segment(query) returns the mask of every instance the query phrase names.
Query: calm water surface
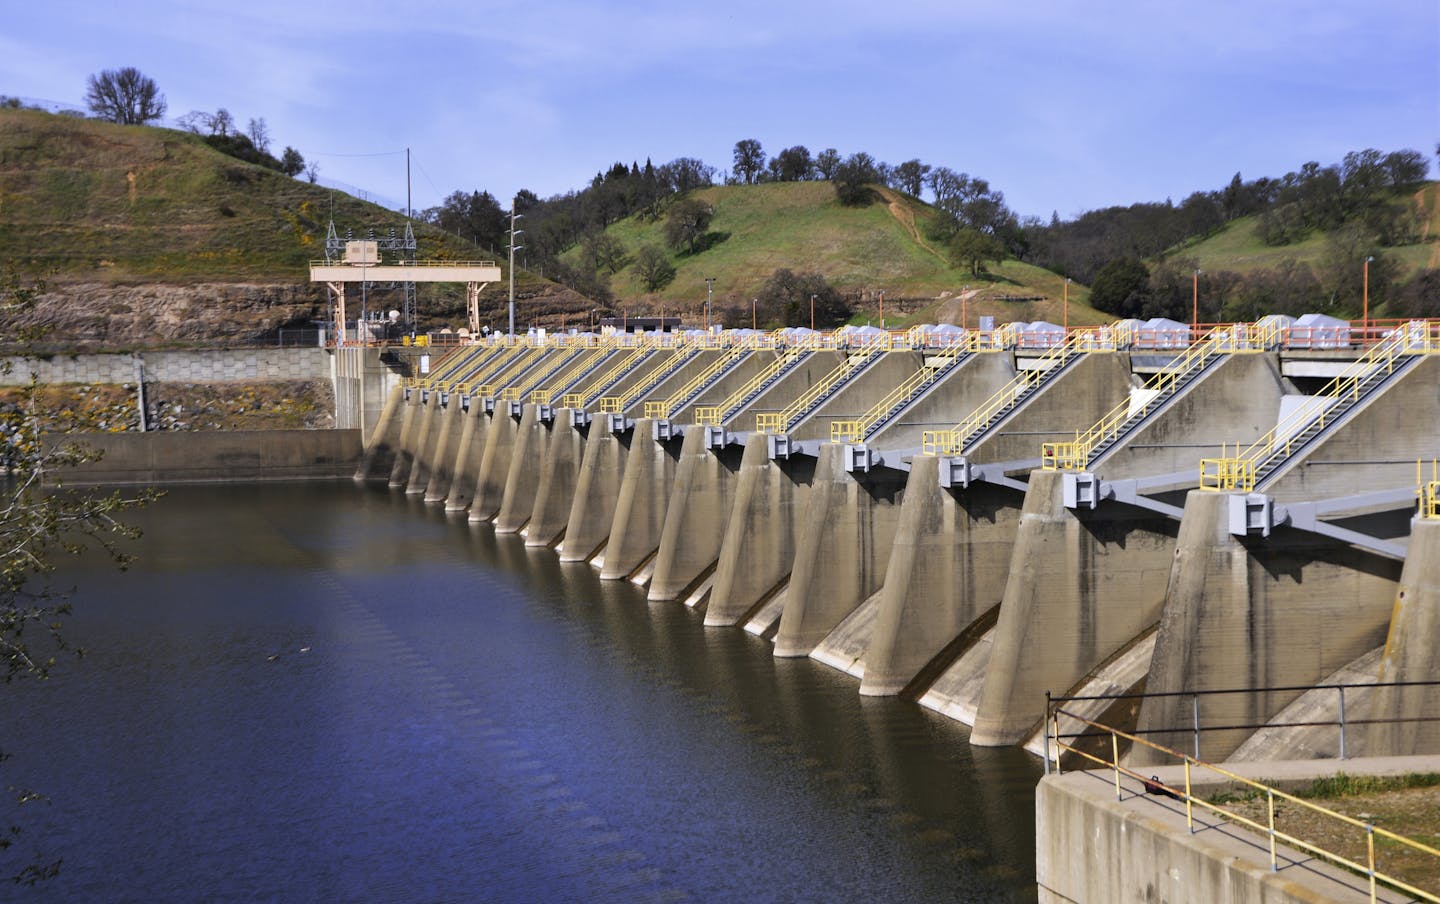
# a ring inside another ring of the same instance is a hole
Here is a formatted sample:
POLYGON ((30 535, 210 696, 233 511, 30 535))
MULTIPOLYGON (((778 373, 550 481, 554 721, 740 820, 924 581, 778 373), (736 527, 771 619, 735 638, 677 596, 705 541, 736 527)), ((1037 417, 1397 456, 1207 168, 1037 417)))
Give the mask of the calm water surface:
POLYGON ((904 701, 860 698, 855 680, 809 661, 775 660, 769 643, 737 630, 703 629, 701 615, 676 604, 649 604, 633 585, 599 581, 596 572, 387 491, 346 485, 178 489, 143 515, 142 561, 121 575, 91 556, 63 576, 76 590, 69 634, 89 655, 65 662, 58 678, 0 688, 0 785, 42 789, 53 802, 0 813, 25 828, 20 846, 0 855, 7 876, 27 860, 63 858, 61 876, 31 890, 0 885, 0 899, 51 901, 598 901, 1033 901, 1033 790, 1041 766, 1021 751, 970 748, 964 727, 904 701))

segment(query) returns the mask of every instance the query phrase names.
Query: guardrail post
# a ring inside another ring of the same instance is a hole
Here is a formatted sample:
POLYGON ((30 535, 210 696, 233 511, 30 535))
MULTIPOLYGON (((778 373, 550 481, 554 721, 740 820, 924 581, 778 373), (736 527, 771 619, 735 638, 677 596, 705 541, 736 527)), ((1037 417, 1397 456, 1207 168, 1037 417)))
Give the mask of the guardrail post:
POLYGON ((1198 761, 1201 759, 1200 754, 1200 722, 1198 693, 1192 695, 1193 741, 1193 757, 1198 761))
POLYGON ((1276 838, 1274 814, 1274 789, 1267 787, 1267 799, 1268 819, 1269 841, 1272 872, 1278 872, 1278 861, 1276 849, 1276 838))
POLYGON ((1344 686, 1338 686, 1339 702, 1339 756, 1342 760, 1347 758, 1346 729, 1346 712, 1344 686))
POLYGON ((1192 835, 1195 831, 1193 816, 1193 802, 1191 772, 1191 760, 1187 757, 1184 762, 1185 770, 1185 790, 1186 798, 1187 828, 1192 835))
POLYGON ((1051 773, 1050 760, 1050 721, 1052 717, 1052 705, 1051 692, 1046 690, 1046 715, 1044 721, 1044 739, 1043 744, 1044 772, 1047 776, 1051 773))
POLYGON ((1367 859, 1370 900, 1373 904, 1377 899, 1374 841, 1374 823, 1367 823, 1367 859))
POLYGON ((1118 752, 1118 735, 1111 729, 1112 747, 1112 764, 1114 771, 1117 801, 1122 799, 1121 792, 1119 759, 1118 752))

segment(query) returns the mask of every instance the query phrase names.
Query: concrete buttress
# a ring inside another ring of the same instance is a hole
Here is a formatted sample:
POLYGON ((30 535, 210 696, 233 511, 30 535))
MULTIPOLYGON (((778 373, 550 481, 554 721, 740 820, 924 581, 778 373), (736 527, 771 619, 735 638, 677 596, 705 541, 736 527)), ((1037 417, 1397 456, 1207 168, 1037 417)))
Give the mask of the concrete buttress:
POLYGON ((904 488, 904 473, 884 468, 854 475, 844 470, 844 446, 828 442, 821 446, 797 544, 785 604, 775 641, 774 654, 778 657, 808 656, 841 621, 880 588, 898 524, 900 503, 904 488))
POLYGON ((404 405, 403 388, 397 385, 393 387, 385 403, 373 433, 369 438, 361 461, 354 475, 354 481, 361 482, 387 476, 394 465, 399 453, 401 433, 404 418, 401 410, 404 405))
POLYGON ((430 391, 426 401, 416 413, 415 439, 413 446, 414 455, 409 474, 405 484, 405 490, 408 495, 422 495, 428 488, 435 442, 438 435, 438 425, 443 411, 437 391, 430 391))
POLYGON ((604 429, 601 421, 591 424, 564 538, 560 548, 560 562, 587 561, 597 554, 609 537, 629 449, 635 431, 631 430, 618 435, 604 429))
POLYGON ((1062 471, 1032 471, 1016 538, 970 742, 980 746, 1010 745, 1021 741, 1043 719, 1046 691, 1064 694, 1159 618, 1178 525, 1162 514, 1116 503, 1093 510, 1067 510, 1062 501, 1062 471))
MULTIPOLYGON (((1389 629, 1379 674, 1379 682, 1440 682, 1440 650, 1434 640, 1440 636, 1440 520, 1416 518, 1412 523, 1407 555, 1395 596, 1389 629)), ((1368 756, 1432 754, 1440 750, 1440 722, 1372 724, 1369 731, 1368 756)), ((1415 719, 1440 713, 1440 686, 1378 687, 1373 711, 1392 719, 1415 719)))
MULTIPOLYGON (((1229 494, 1191 490, 1187 497, 1146 687, 1147 693, 1306 685, 1316 682, 1384 642, 1402 564, 1308 532, 1279 528, 1266 539, 1231 536, 1228 526, 1229 494)), ((1299 695, 1299 691, 1257 692, 1206 696, 1200 700, 1201 725, 1261 725, 1299 695)), ((1187 697, 1149 697, 1141 704, 1138 729, 1161 732, 1150 736, 1156 743, 1191 750, 1192 700, 1187 697)), ((1210 761, 1225 760, 1255 729, 1202 731, 1200 757, 1210 761)), ((1143 765, 1165 758, 1145 746, 1131 751, 1132 761, 1143 765)))
POLYGON ((586 436, 580 429, 571 426, 571 408, 560 408, 555 411, 555 417, 540 463, 540 472, 526 534, 526 546, 547 547, 555 545, 564 535, 574 499, 585 448, 586 436))
POLYGON ((654 554, 659 545, 669 497, 675 474, 679 442, 662 443, 651 439, 652 419, 642 418, 635 421, 630 450, 627 457, 600 577, 607 580, 624 579, 637 570, 654 554))
POLYGON ((651 601, 676 600, 716 565, 736 492, 742 447, 732 445, 712 452, 705 444, 705 429, 696 426, 685 434, 665 517, 648 596, 651 601))
POLYGON ((493 520, 500 510, 509 473, 511 457, 519 430, 517 420, 508 413, 508 406, 498 402, 494 411, 489 417, 485 445, 478 472, 474 497, 470 505, 468 520, 472 522, 487 522, 493 520))
POLYGON ((949 647, 964 631, 998 607, 1006 586, 1022 497, 1013 489, 980 483, 963 490, 946 490, 939 485, 937 457, 919 454, 914 458, 900 509, 900 520, 884 579, 878 616, 865 656, 861 695, 880 696, 898 694, 926 669, 943 653, 951 660, 961 651, 949 647))
POLYGON ((413 466, 415 437, 417 426, 417 412, 423 410, 420 401, 420 391, 411 391, 409 398, 402 400, 402 409, 400 441, 388 481, 390 487, 403 488, 408 480, 409 474, 413 466))
POLYGON ((424 502, 429 504, 442 503, 447 499, 453 478, 455 449, 463 430, 465 414, 458 394, 452 393, 447 404, 439 414, 440 419, 439 434, 436 440, 430 479, 424 497, 424 502))
POLYGON ((464 419, 459 441, 456 447, 450 491, 447 497, 445 509, 449 512, 466 511, 473 499, 489 426, 489 418, 483 412, 479 399, 474 397, 464 419))
POLYGON ((782 462, 769 460, 764 434, 751 434, 742 457, 735 499, 726 527, 716 568, 715 579, 704 622, 708 626, 729 626, 742 622, 750 612, 766 600, 790 575, 795 555, 799 526, 815 471, 815 460, 801 455, 782 462))
POLYGON ((517 533, 530 521, 538 486, 545 449, 551 435, 551 427, 539 419, 539 406, 533 403, 526 403, 523 408, 514 443, 500 507, 495 520, 496 533, 517 533))

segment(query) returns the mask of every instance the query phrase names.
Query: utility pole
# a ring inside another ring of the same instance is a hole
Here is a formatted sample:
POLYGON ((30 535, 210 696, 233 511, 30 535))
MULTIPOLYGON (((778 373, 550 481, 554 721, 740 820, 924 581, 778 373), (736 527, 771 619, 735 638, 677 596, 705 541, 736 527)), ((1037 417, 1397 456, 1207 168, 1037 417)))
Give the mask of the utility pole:
POLYGON ((708 332, 709 326, 709 319, 711 307, 711 303, 713 296, 713 285, 716 280, 712 276, 704 279, 707 285, 707 297, 704 321, 705 328, 708 332))
POLYGON ((524 246, 516 246, 515 241, 516 235, 523 234, 523 230, 517 230, 515 226, 516 220, 524 218, 514 211, 519 197, 512 199, 512 208, 510 217, 509 262, 509 299, 508 303, 509 325, 508 333, 509 341, 513 344, 515 333, 515 301, 514 278, 514 265, 515 251, 524 246))

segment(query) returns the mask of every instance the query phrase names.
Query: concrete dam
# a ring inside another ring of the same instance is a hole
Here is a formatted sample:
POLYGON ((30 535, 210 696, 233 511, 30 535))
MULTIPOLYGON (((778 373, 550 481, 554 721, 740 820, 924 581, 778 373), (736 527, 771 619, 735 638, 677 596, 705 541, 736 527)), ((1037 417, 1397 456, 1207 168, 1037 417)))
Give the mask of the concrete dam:
MULTIPOLYGON (((778 657, 810 657, 855 677, 861 695, 900 695, 972 726, 972 744, 1041 747, 1047 696, 1255 689, 1205 700, 1205 760, 1334 756, 1337 733, 1263 726, 1336 718, 1334 696, 1306 688, 1342 683, 1358 687, 1341 700, 1351 720, 1440 711, 1436 687, 1393 683, 1440 679, 1435 640, 1440 591, 1440 488, 1432 463, 1440 452, 1440 322, 1391 323, 1357 340, 1346 330, 1310 331, 1264 322, 1208 328, 1148 329, 1134 322, 1074 331, 915 329, 908 333, 555 336, 457 347, 391 388, 369 434, 356 480, 382 482, 493 528, 647 588, 649 598, 703 609, 705 625, 767 637, 778 657)), ((1094 703, 1094 714, 1178 746, 1190 742, 1191 702, 1150 695, 1123 713, 1094 703)), ((1412 754, 1440 750, 1438 723, 1376 723, 1350 741, 1350 755, 1412 754)))

